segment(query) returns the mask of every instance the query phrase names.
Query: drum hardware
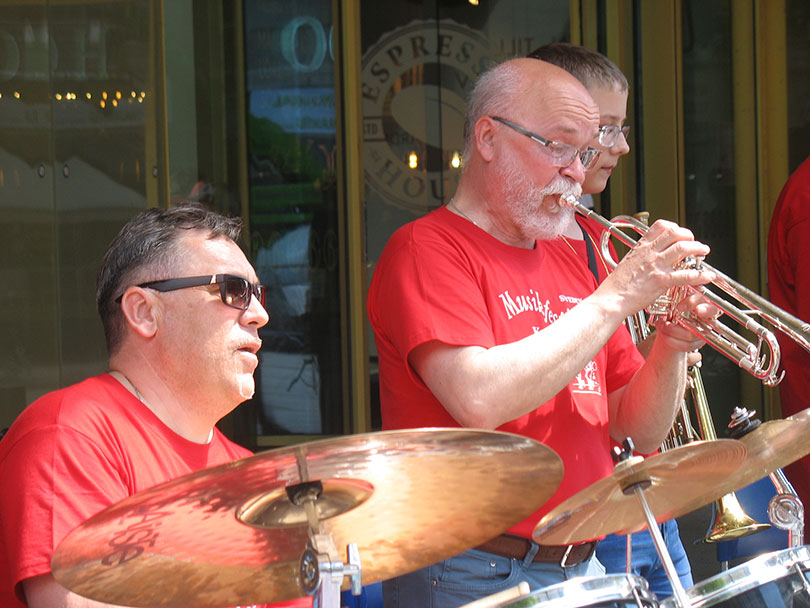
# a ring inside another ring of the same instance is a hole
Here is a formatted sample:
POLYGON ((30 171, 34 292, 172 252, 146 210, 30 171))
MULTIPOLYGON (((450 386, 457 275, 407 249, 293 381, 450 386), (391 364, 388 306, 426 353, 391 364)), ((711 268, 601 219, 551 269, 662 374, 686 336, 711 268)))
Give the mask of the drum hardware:
POLYGON ((803 505, 795 490, 780 468, 773 472, 769 476, 776 489, 776 494, 769 503, 768 510, 769 519, 775 527, 788 531, 788 547, 794 547, 803 546, 804 518, 804 510, 803 505))
POLYGON ((82 523, 58 545, 52 561, 52 573, 61 584, 77 594, 106 603, 131 606, 202 607, 275 603, 311 594, 322 608, 339 607, 339 588, 374 583, 432 564, 489 540, 536 511, 556 490, 564 474, 561 459, 553 450, 529 438, 501 432, 466 429, 421 429, 350 435, 281 448, 187 475, 132 495, 82 523), (336 547, 346 547, 345 564, 336 547))
MULTIPOLYGON (((769 519, 774 526, 788 532, 788 547, 798 547, 803 545, 804 517, 804 507, 795 490, 786 477, 780 467, 770 472, 769 477, 776 490, 776 495, 769 501, 768 512, 769 519)), ((754 432, 761 426, 761 421, 755 418, 756 411, 750 411, 743 407, 737 407, 733 413, 728 427, 732 438, 741 439, 754 432)))
MULTIPOLYGON (((349 577, 352 595, 359 596, 362 591, 361 564, 356 543, 347 544, 347 564, 341 561, 331 534, 324 531, 317 501, 323 496, 323 484, 319 481, 304 481, 301 483, 284 487, 290 504, 303 508, 307 519, 309 530, 309 542, 300 560, 299 571, 301 586, 307 595, 313 596, 313 608, 328 608, 340 606, 340 590, 344 577, 349 577)), ((298 463, 302 479, 308 479, 306 458, 299 458, 298 463)))
MULTIPOLYGON (((689 606, 685 590, 680 580, 656 521, 645 495, 645 491, 652 483, 649 473, 640 471, 626 478, 621 487, 622 492, 628 495, 632 493, 638 500, 642 508, 652 540, 660 559, 665 572, 671 583, 674 595, 678 600, 680 606, 685 608, 689 606)), ((632 460, 636 463, 645 461, 640 457, 633 457, 633 444, 631 438, 626 438, 623 443, 623 448, 614 448, 614 457, 617 463, 616 468, 627 466, 632 466, 632 460)))
MULTIPOLYGON (((760 556, 696 584, 687 591, 691 608, 796 608, 810 604, 810 585, 808 579, 810 568, 810 548, 805 546, 785 549, 760 556)), ((680 605, 674 595, 660 603, 661 608, 674 608, 680 605)))
MULTIPOLYGON (((717 488, 724 494, 747 486, 771 474, 810 453, 810 443, 807 439, 810 428, 810 407, 789 417, 751 425, 752 430, 737 439, 746 449, 746 455, 743 464, 726 477, 717 480, 717 488)), ((789 500, 794 501, 792 488, 784 484, 787 480, 777 474, 775 483, 780 483, 776 490, 781 494, 785 494, 789 500)), ((803 519, 803 508, 799 509, 798 504, 791 508, 793 513, 790 517, 803 519)), ((743 410, 742 418, 750 418, 751 414, 743 410)), ((794 536, 794 542, 799 542, 798 538, 794 536)))
POLYGON ((678 605, 685 606, 685 592, 672 564, 657 524, 691 512, 727 493, 720 487, 721 480, 727 479, 746 458, 746 450, 741 441, 730 439, 718 439, 713 441, 696 441, 646 458, 636 457, 625 458, 615 466, 613 474, 596 482, 554 508, 541 519, 533 532, 535 542, 546 544, 567 544, 587 541, 609 533, 629 534, 645 528, 649 530, 673 589, 680 596, 678 605))
MULTIPOLYGON (((647 309, 651 316, 651 325, 660 319, 678 323, 768 386, 775 386, 782 379, 778 371, 781 354, 779 345, 773 332, 754 319, 755 315, 786 334, 810 353, 810 325, 782 310, 749 289, 717 270, 697 259, 687 258, 681 266, 712 271, 716 277, 711 283, 741 305, 742 309, 713 292, 706 286, 677 287, 669 290, 665 296, 657 300, 647 309), (691 291, 698 293, 714 305, 723 313, 754 334, 754 341, 748 340, 718 320, 709 321, 700 319, 688 312, 677 312, 678 303, 691 291)), ((602 236, 601 249, 606 262, 614 264, 609 252, 609 242, 611 235, 631 248, 638 242, 626 234, 622 229, 632 229, 642 235, 650 229, 645 223, 631 216, 621 216, 608 220, 582 205, 573 195, 562 196, 559 202, 570 206, 580 213, 595 220, 607 230, 602 236)))
POLYGON ((791 567, 800 578, 801 582, 803 586, 803 591, 810 597, 810 583, 801 567, 801 564, 797 562, 792 565, 791 567))

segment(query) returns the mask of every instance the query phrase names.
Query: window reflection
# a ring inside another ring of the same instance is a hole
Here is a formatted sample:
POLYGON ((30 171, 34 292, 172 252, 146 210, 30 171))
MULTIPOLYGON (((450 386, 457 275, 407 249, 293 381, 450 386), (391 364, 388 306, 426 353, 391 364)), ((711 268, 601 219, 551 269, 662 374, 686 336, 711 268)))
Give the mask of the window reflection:
POLYGON ((258 373, 258 431, 260 435, 341 433, 343 428, 341 380, 341 349, 337 213, 334 71, 332 39, 332 3, 328 0, 312 0, 285 5, 249 0, 245 4, 245 23, 251 240, 258 276, 268 290, 269 325, 262 330, 263 345, 258 373))

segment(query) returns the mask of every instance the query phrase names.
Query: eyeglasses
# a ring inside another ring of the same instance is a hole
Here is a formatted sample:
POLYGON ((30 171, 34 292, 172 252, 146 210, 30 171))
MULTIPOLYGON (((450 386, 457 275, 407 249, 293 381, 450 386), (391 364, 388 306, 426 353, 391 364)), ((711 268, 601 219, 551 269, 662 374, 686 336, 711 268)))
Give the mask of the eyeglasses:
POLYGON ((592 147, 581 150, 572 145, 547 139, 528 130, 508 120, 498 116, 491 116, 491 118, 509 127, 546 147, 549 152, 550 157, 554 166, 561 167, 569 167, 578 156, 586 171, 594 167, 601 151, 592 147))
MULTIPOLYGON (((165 292, 203 285, 219 285, 222 302, 228 306, 241 310, 246 310, 250 307, 251 296, 255 297, 264 308, 266 297, 266 289, 261 284, 253 284, 241 276, 229 274, 217 274, 164 280, 142 283, 136 286, 143 288, 149 288, 161 292, 165 292)), ((114 300, 120 303, 123 295, 114 300)))
POLYGON ((626 139, 629 133, 630 125, 625 125, 620 127, 616 125, 604 125, 599 127, 598 137, 598 141, 601 146, 608 148, 612 147, 617 142, 620 132, 626 139))

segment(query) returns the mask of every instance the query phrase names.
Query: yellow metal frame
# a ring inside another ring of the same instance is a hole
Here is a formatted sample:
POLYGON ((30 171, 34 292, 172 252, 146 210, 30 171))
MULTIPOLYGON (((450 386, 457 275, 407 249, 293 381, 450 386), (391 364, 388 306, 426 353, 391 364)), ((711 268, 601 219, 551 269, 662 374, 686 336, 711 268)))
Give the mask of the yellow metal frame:
MULTIPOLYGON (((757 192, 759 204, 756 208, 755 227, 752 238, 756 237, 759 267, 759 293, 767 295, 767 279, 766 246, 771 217, 779 194, 789 175, 787 83, 786 16, 785 0, 769 0, 769 2, 753 2, 752 12, 754 16, 756 49, 755 62, 757 72, 756 91, 757 110, 756 117, 758 171, 758 185, 757 192)), ((764 392, 765 419, 781 418, 778 390, 771 389, 764 392)), ((751 122, 744 126, 750 130, 751 122)), ((758 283, 747 283, 755 287, 758 283)))
MULTIPOLYGON (((632 118, 635 114, 634 92, 635 88, 633 62, 633 0, 619 0, 603 5, 606 36, 605 42, 606 48, 600 50, 598 37, 599 23, 599 6, 596 0, 570 0, 571 43, 578 44, 603 52, 609 58, 623 71, 629 82, 629 90, 627 114, 629 118, 628 124, 632 124, 632 118)), ((636 124, 630 138, 631 153, 620 162, 608 183, 608 187, 612 204, 612 215, 636 212, 638 207, 635 183, 637 183, 636 164, 633 156, 636 152, 634 141, 636 124)), ((600 196, 596 195, 596 209, 602 211, 600 196)))
POLYGON ((346 273, 342 282, 346 289, 348 311, 344 331, 344 369, 348 369, 348 381, 344 383, 344 403, 346 407, 347 432, 366 432, 371 430, 371 420, 369 386, 369 357, 365 299, 367 282, 365 261, 364 184, 362 138, 362 59, 360 25, 360 7, 358 2, 333 0, 334 13, 339 20, 340 28, 335 28, 338 38, 339 57, 335 61, 338 92, 336 96, 336 108, 339 117, 337 134, 339 175, 344 185, 338 190, 339 206, 345 213, 346 273))
MULTIPOLYGON (((341 339, 343 344, 342 351, 344 422, 344 434, 361 433, 371 431, 371 418, 369 388, 368 339, 365 306, 366 283, 364 205, 364 183, 362 143, 362 105, 361 100, 362 66, 359 2, 332 0, 334 20, 336 135, 337 147, 336 160, 338 183, 338 201, 341 242, 341 295, 345 312, 342 316, 341 339)), ((290 445, 327 438, 323 435, 291 435, 287 436, 257 436, 256 441, 259 447, 290 445)))
POLYGON ((166 130, 167 116, 165 53, 164 34, 164 0, 154 0, 151 9, 150 35, 153 43, 149 45, 149 63, 150 67, 149 80, 153 88, 146 110, 146 191, 147 207, 166 207, 169 200, 168 157, 168 139, 166 130), (156 168, 157 174, 156 178, 153 172, 156 168))
POLYGON ((680 0, 638 3, 640 24, 642 55, 642 89, 644 131, 641 151, 644 161, 645 207, 652 219, 665 218, 682 223, 685 217, 683 126, 682 28, 680 0))

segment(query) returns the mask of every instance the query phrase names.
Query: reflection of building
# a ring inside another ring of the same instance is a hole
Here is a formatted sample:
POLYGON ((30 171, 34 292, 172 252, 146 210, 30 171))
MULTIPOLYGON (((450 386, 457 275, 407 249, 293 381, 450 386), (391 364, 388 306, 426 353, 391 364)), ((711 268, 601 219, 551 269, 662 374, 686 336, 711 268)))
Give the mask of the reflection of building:
MULTIPOLYGON (((762 287, 758 270, 764 253, 752 246, 787 174, 807 153, 807 128, 809 7, 797 0, 759 5, 755 14, 738 3, 657 2, 573 3, 567 1, 503 0, 492 3, 390 1, 382 12, 375 1, 219 2, 113 0, 89 3, 7 3, 0 19, 0 269, 7 282, 0 301, 0 427, 38 394, 105 367, 104 347, 93 304, 93 283, 99 255, 123 221, 137 209, 192 197, 246 218, 246 245, 271 293, 271 324, 266 328, 257 402, 231 417, 227 429, 248 445, 268 446, 316 435, 367 430, 373 417, 375 354, 364 323, 365 282, 388 236, 401 224, 448 200, 456 184, 465 98, 477 74, 491 62, 526 52, 549 40, 571 39, 604 50, 627 72, 633 86, 630 113, 633 152, 611 179, 610 191, 594 203, 609 216, 646 207, 653 215, 678 219, 711 242, 719 266, 752 287, 762 287)), ((729 366, 719 362, 706 371, 708 396, 719 418, 739 400, 759 400, 761 394, 729 366)))

